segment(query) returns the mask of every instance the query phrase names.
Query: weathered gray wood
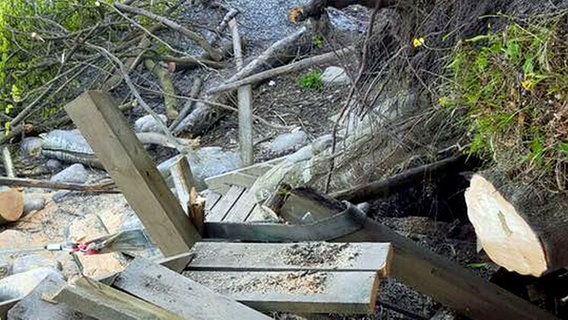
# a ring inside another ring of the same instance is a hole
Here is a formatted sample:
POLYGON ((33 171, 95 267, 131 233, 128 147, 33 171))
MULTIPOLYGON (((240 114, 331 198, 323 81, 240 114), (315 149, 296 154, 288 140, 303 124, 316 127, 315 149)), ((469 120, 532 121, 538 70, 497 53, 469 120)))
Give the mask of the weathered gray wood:
POLYGON ((260 204, 256 204, 252 210, 252 211, 248 217, 246 218, 245 222, 264 222, 271 221, 273 222, 278 221, 278 217, 266 211, 265 210, 260 204))
POLYGON ((2 319, 15 320, 37 320, 41 319, 58 320, 95 320, 91 317, 80 313, 69 308, 65 305, 48 302, 47 299, 53 295, 66 284, 61 278, 55 277, 50 275, 43 280, 32 292, 17 303, 13 308, 8 311, 7 318, 0 314, 2 319))
POLYGON ((207 192, 206 203, 206 215, 213 209, 220 200, 222 196, 222 195, 215 192, 209 190, 208 194, 207 192))
POLYGON ((73 285, 67 285, 62 288, 51 298, 55 301, 66 305, 71 308, 98 319, 113 320, 123 320, 156 319, 180 320, 184 319, 176 314, 144 301, 91 279, 85 277, 81 277, 75 281, 73 285))
POLYGON ((185 318, 190 318, 208 320, 242 319, 253 320, 260 319, 265 320, 270 318, 234 301, 230 298, 220 295, 188 278, 178 274, 168 269, 152 263, 146 259, 136 258, 116 280, 114 286, 121 290, 180 315, 185 318))
POLYGON ((273 159, 269 161, 255 164, 251 166, 239 169, 205 179, 205 182, 210 190, 218 193, 225 194, 231 185, 237 185, 248 188, 255 182, 257 178, 263 175, 274 166, 283 161, 286 157, 280 157, 282 158, 273 159))
POLYGON ((383 277, 388 276, 390 261, 392 252, 391 245, 387 243, 337 243, 313 242, 277 244, 267 243, 241 243, 219 242, 197 242, 191 251, 195 255, 187 270, 198 271, 202 270, 217 271, 328 271, 340 272, 367 271, 375 272, 383 277))
POLYGON ((88 91, 67 105, 65 109, 77 126, 121 191, 144 225, 148 233, 152 239, 166 256, 187 252, 190 248, 200 237, 174 196, 170 191, 150 157, 129 127, 128 123, 108 94, 100 91, 88 91))
POLYGON ((227 176, 223 179, 217 179, 210 181, 205 180, 205 181, 209 188, 211 190, 218 193, 225 194, 227 193, 231 186, 238 186, 242 187, 247 188, 253 185, 259 176, 251 175, 241 172, 235 172, 232 174, 227 176))
POLYGON ((213 209, 206 217, 207 221, 217 222, 222 221, 245 191, 244 187, 232 186, 227 193, 223 196, 219 202, 213 209))
POLYGON ((285 202, 280 211, 281 217, 293 224, 301 224, 308 223, 325 219, 338 212, 344 210, 335 204, 336 200, 326 198, 320 195, 313 193, 308 189, 304 190, 292 190, 289 194, 285 202))
POLYGON ((165 258, 157 262, 159 264, 175 272, 180 273, 185 269, 192 260, 194 258, 194 254, 193 254, 189 252, 181 254, 178 255, 165 258))
POLYGON ((191 189, 195 186, 194 181, 189 162, 185 156, 184 157, 180 157, 176 163, 170 167, 170 171, 178 197, 179 202, 186 214, 189 214, 189 208, 188 206, 190 198, 191 189))
POLYGON ((369 314, 374 312, 378 292, 379 278, 375 272, 312 272, 301 271, 293 272, 223 272, 191 271, 186 274, 201 284, 221 294, 225 294, 246 305, 261 311, 275 311, 301 313, 335 313, 358 314, 369 314))
POLYGON ((253 209, 256 204, 254 194, 250 190, 244 191, 244 193, 230 210, 223 220, 225 222, 244 222, 251 213, 253 209))
MULTIPOLYGON (((241 161, 243 166, 249 166, 253 164, 253 139, 252 116, 252 88, 249 84, 238 88, 237 94, 238 100, 239 135, 239 141, 241 161)), ((243 66, 243 61, 241 41, 238 30, 236 18, 233 18, 229 23, 232 33, 234 55, 236 63, 237 69, 241 70, 243 66)))

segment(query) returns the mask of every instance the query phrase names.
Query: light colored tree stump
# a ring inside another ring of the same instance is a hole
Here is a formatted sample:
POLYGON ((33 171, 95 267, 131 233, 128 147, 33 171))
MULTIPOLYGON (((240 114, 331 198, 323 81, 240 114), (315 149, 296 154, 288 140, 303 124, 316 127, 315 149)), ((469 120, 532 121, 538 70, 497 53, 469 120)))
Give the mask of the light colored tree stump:
POLYGON ((568 228, 568 196, 564 193, 553 193, 537 189, 537 186, 524 184, 512 181, 503 174, 487 171, 475 174, 472 178, 471 184, 465 194, 468 211, 468 216, 485 251, 493 261, 510 271, 514 271, 524 275, 542 276, 545 272, 568 266, 568 238, 565 233, 568 228))

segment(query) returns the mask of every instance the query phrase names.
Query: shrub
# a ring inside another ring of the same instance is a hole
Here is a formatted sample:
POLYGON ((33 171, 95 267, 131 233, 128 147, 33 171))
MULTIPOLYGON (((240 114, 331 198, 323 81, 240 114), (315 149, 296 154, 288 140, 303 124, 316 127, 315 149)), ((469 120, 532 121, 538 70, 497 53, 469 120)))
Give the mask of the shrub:
POLYGON ((317 70, 313 70, 308 73, 309 74, 304 75, 299 78, 299 86, 304 89, 315 90, 319 90, 323 89, 323 84, 321 72, 317 70))

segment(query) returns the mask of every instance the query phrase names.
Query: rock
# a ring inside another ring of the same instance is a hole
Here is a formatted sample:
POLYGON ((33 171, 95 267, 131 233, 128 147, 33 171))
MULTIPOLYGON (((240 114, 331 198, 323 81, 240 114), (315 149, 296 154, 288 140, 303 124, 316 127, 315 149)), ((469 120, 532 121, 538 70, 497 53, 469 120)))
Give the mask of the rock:
POLYGON ((12 274, 12 266, 10 262, 0 257, 0 279, 1 279, 5 278, 11 274, 12 274))
POLYGON ((12 274, 23 273, 34 269, 45 268, 50 268, 56 270, 61 270, 61 264, 57 261, 46 257, 41 255, 35 255, 31 254, 33 255, 28 255, 15 259, 12 265, 12 274))
MULTIPOLYGON (((157 121, 150 115, 146 115, 136 120, 134 126, 136 132, 152 132, 161 133, 163 132, 160 127, 157 121)), ((159 117, 165 124, 168 118, 164 115, 162 114, 158 114, 159 117)))
POLYGON ((294 132, 280 135, 275 138, 268 146, 270 152, 275 155, 279 156, 291 151, 295 151, 306 145, 307 141, 307 135, 303 130, 299 130, 294 132))
POLYGON ((58 160, 69 163, 80 163, 94 167, 101 168, 102 166, 96 157, 94 152, 85 139, 78 130, 54 130, 46 134, 40 136, 44 139, 44 143, 42 147, 42 153, 45 157, 58 160))
POLYGON ((23 273, 15 274, 1 280, 0 281, 0 302, 15 299, 19 299, 24 297, 28 294, 44 279, 49 276, 55 277, 59 279, 63 279, 61 273, 52 268, 38 268, 23 273))
POLYGON ((350 79, 346 72, 343 68, 333 66, 329 66, 331 67, 326 68, 321 77, 322 81, 325 85, 346 85, 351 83, 350 79))
POLYGON ((23 249, 37 246, 38 245, 31 235, 15 230, 6 230, 0 233, 0 250, 6 249, 7 250, 23 249))
MULTIPOLYGON (((189 161, 196 186, 197 191, 205 190, 207 187, 204 181, 206 178, 221 174, 241 167, 241 161, 238 153, 224 150, 220 147, 203 147, 194 152, 187 155, 189 161)), ((179 155, 165 161, 158 165, 158 169, 162 174, 166 178, 170 177, 169 169, 180 157, 179 155)))
POLYGON ((45 166, 49 171, 53 173, 61 171, 62 167, 63 167, 61 162, 59 160, 55 159, 48 159, 45 164, 45 166))
POLYGON ((54 182, 68 183, 72 183, 83 184, 87 182, 88 178, 88 172, 82 164, 76 163, 67 168, 53 176, 50 180, 54 182))
POLYGON ((55 203, 59 203, 63 202, 68 195, 72 194, 72 192, 68 190, 59 190, 53 194, 52 199, 55 203))
POLYGON ((32 158, 40 155, 41 154, 41 150, 44 142, 42 138, 36 137, 26 137, 21 141, 20 146, 20 152, 23 158, 32 158))
POLYGON ((24 193, 24 215, 25 215, 33 211, 42 210, 45 206, 45 200, 44 196, 40 194, 28 193, 24 193))

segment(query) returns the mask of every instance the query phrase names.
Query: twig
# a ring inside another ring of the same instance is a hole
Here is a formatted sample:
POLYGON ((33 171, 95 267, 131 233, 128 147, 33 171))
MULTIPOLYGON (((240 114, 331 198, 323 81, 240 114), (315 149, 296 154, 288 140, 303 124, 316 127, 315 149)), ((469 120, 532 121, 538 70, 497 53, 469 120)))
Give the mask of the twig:
POLYGON ((10 151, 7 145, 2 148, 3 163, 7 177, 12 178, 16 177, 15 173, 12 159, 10 151))
MULTIPOLYGON (((181 111, 178 116, 171 124, 169 128, 174 133, 172 134, 176 135, 177 129, 178 126, 189 113, 194 105, 194 101, 188 100, 184 107, 181 111)), ((195 76, 193 79, 193 84, 189 96, 192 98, 197 98, 201 90, 202 84, 203 82, 199 76, 195 76)))
POLYGON ((115 1, 114 6, 119 10, 145 16, 166 26, 173 30, 177 31, 181 33, 198 44, 211 56, 213 60, 220 61, 222 58, 222 54, 217 50, 212 47, 205 39, 194 32, 173 21, 146 10, 140 8, 136 8, 116 2, 115 1))
POLYGON ((115 62, 118 66, 121 73, 123 73, 124 79, 127 85, 136 99, 143 108, 147 112, 152 116, 162 131, 168 138, 168 139, 172 145, 176 146, 176 148, 180 153, 185 154, 188 150, 184 147, 179 145, 176 139, 171 132, 163 122, 158 115, 144 100, 136 88, 131 79, 125 66, 116 56, 112 55, 109 51, 104 48, 95 45, 89 44, 89 46, 99 51, 105 55, 111 60, 115 62))
POLYGON ((45 180, 27 179, 22 178, 18 178, 0 177, 0 185, 18 187, 46 188, 60 190, 69 190, 85 192, 102 193, 119 193, 120 191, 114 188, 114 182, 110 181, 110 182, 94 185, 73 184, 69 183, 62 183, 45 180))
POLYGON ((300 38, 307 30, 307 29, 304 25, 294 33, 278 41, 273 44, 266 50, 260 55, 246 66, 239 71, 228 80, 228 82, 233 82, 244 78, 248 76, 253 72, 260 66, 266 63, 269 58, 273 57, 276 52, 287 45, 294 42, 300 38))
POLYGON ((166 115, 168 119, 176 119, 179 114, 177 110, 178 106, 177 100, 175 97, 175 88, 173 84, 172 80, 167 70, 150 59, 146 59, 144 63, 146 68, 154 74, 158 79, 165 94, 163 95, 164 99, 165 109, 166 115))
POLYGON ((221 85, 207 91, 208 94, 215 94, 230 90, 235 89, 241 86, 256 83, 283 74, 305 69, 306 68, 314 65, 332 62, 352 52, 353 47, 348 47, 335 52, 331 52, 304 59, 291 64, 264 71, 250 76, 243 79, 221 85))
POLYGON ((234 19, 239 12, 237 9, 231 8, 226 14, 221 22, 217 28, 215 29, 216 33, 211 43, 214 45, 220 40, 221 36, 221 34, 227 26, 230 20, 234 19))

